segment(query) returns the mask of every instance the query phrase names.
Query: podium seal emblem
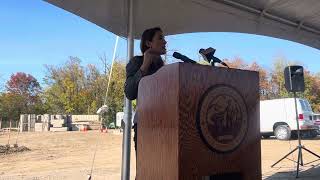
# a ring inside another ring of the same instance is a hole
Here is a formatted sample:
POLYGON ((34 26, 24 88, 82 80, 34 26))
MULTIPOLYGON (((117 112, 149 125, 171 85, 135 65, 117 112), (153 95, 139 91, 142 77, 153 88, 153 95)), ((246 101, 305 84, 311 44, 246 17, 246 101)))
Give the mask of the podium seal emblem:
POLYGON ((197 118, 196 116, 197 125, 201 138, 206 145, 209 149, 215 152, 222 153, 228 153, 234 151, 242 142, 247 132, 248 124, 248 118, 247 107, 243 97, 235 88, 228 85, 214 85, 206 90, 200 99, 197 111, 197 118))

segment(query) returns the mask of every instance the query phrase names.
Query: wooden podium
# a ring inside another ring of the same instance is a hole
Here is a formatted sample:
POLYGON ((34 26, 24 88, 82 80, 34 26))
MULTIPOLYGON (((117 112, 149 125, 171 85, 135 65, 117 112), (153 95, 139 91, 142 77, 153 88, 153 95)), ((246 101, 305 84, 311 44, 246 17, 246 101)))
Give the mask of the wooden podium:
POLYGON ((137 180, 223 180, 256 180, 261 179, 261 158, 259 120, 259 77, 257 72, 183 63, 176 63, 162 67, 157 73, 142 79, 139 86, 138 101, 138 137, 137 174, 137 180))

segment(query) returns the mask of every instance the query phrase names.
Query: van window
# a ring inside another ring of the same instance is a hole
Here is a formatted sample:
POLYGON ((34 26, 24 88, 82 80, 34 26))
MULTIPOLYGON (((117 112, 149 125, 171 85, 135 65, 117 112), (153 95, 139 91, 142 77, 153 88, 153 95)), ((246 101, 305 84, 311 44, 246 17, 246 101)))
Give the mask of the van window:
POLYGON ((303 111, 308 111, 307 107, 306 106, 304 101, 300 99, 299 101, 303 111))
POLYGON ((301 100, 301 98, 299 101, 301 105, 303 111, 312 111, 311 107, 308 101, 304 100, 301 100))
POLYGON ((305 104, 306 104, 308 110, 311 111, 312 111, 312 109, 308 101, 305 100, 305 104))

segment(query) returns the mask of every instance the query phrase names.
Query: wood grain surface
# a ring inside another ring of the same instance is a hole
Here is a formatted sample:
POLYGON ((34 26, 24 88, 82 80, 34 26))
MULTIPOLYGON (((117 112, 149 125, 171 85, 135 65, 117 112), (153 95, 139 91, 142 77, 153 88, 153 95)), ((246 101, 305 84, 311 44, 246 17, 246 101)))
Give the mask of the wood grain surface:
POLYGON ((191 64, 181 63, 174 63, 176 64, 166 65, 153 75, 145 77, 140 82, 138 98, 138 115, 139 113, 138 138, 137 173, 137 180, 157 179, 162 180, 195 180, 210 179, 241 179, 248 180, 261 179, 261 158, 259 120, 259 77, 257 72, 222 68, 191 64), (197 113, 199 109, 199 102, 209 88, 220 84, 232 87, 242 96, 246 106, 247 112, 247 128, 242 142, 233 150, 229 152, 223 153, 216 152, 209 148, 201 137, 199 128, 197 128, 197 113))

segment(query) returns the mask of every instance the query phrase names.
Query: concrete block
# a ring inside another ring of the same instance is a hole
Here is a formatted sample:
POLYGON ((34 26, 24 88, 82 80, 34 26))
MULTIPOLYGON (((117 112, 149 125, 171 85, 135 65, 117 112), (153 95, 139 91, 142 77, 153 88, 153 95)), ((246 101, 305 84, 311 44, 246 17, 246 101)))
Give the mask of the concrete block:
POLYGON ((57 120, 51 120, 51 125, 54 127, 63 127, 65 125, 66 121, 64 119, 61 119, 57 120))
POLYGON ((60 127, 54 128, 56 127, 52 127, 51 126, 50 131, 55 132, 63 132, 68 131, 68 127, 60 127))
POLYGON ((59 123, 63 124, 67 122, 66 121, 65 119, 54 119, 56 120, 51 120, 51 123, 59 123))
POLYGON ((35 132, 42 132, 43 130, 43 123, 35 123, 35 132))

